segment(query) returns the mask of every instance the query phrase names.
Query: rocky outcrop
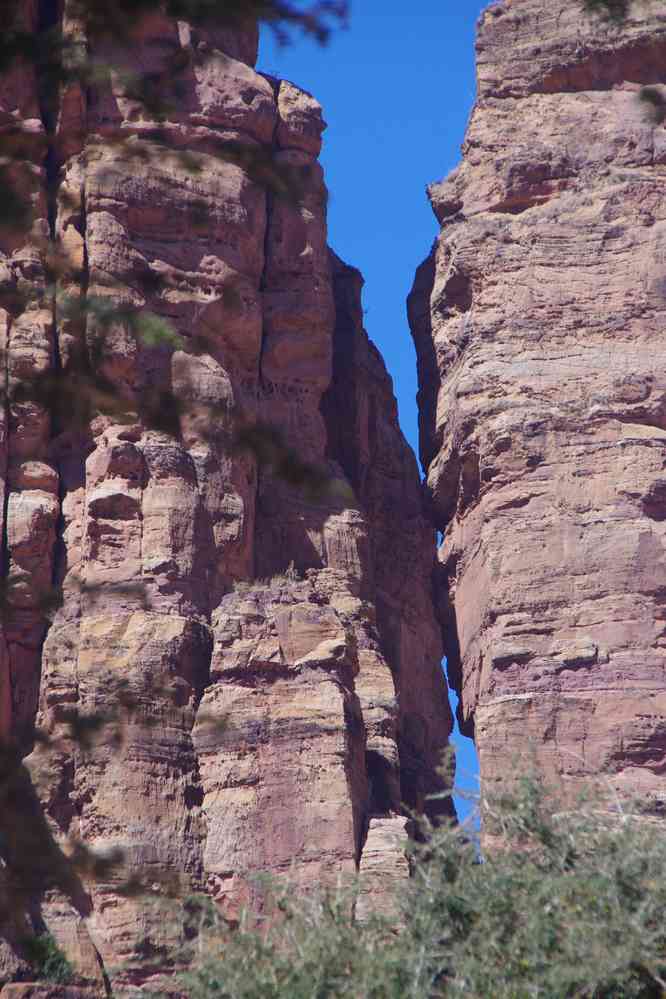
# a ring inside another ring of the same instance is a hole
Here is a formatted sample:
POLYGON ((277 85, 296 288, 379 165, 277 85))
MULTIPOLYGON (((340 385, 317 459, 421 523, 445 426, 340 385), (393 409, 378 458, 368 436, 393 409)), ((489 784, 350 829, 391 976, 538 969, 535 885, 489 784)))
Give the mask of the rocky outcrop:
POLYGON ((584 15, 576 3, 502 0, 483 13, 478 30, 478 95, 463 148, 463 161, 448 179, 430 187, 430 199, 443 231, 418 273, 408 306, 419 359, 422 452, 434 521, 444 535, 439 555, 440 618, 445 626, 450 676, 461 695, 461 727, 476 738, 483 780, 494 781, 514 772, 519 757, 535 760, 542 772, 574 788, 588 775, 604 775, 619 792, 639 792, 661 810, 665 803, 666 717, 664 618, 666 564, 664 275, 666 132, 638 95, 645 84, 662 93, 666 70, 666 21, 658 4, 636 4, 624 26, 584 15))
POLYGON ((20 947, 26 933, 50 931, 81 979, 120 991, 161 984, 193 930, 175 904, 195 892, 207 892, 232 921, 244 901, 261 902, 256 873, 287 876, 306 889, 362 870, 366 901, 387 888, 377 869, 406 874, 403 804, 419 808, 442 781, 436 771, 451 726, 432 599, 433 533, 423 516, 417 463, 400 434, 390 379, 361 326, 360 277, 330 254, 326 240, 326 190, 317 158, 324 124, 318 102, 294 85, 255 72, 256 29, 216 31, 150 14, 132 28, 131 45, 88 36, 70 10, 32 1, 18 6, 28 31, 60 25, 70 50, 93 58, 97 68, 86 87, 71 78, 55 102, 30 70, 18 64, 0 83, 0 126, 23 134, 23 170, 33 178, 34 226, 2 235, 1 311, 9 393, 3 432, 5 616, 0 663, 0 730, 7 746, 0 850, 6 898, 0 977, 30 978, 20 947), (137 80, 157 88, 163 107, 161 119, 136 97, 137 80))

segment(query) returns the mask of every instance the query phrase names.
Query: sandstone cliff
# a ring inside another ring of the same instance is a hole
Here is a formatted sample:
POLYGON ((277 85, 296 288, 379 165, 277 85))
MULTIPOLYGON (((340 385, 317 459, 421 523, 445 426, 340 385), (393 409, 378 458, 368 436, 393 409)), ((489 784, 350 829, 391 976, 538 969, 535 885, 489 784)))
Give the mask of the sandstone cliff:
POLYGON ((587 774, 604 774, 619 791, 639 792, 661 809, 665 803, 666 713, 664 598, 666 591, 666 358, 664 281, 666 132, 639 98, 640 86, 666 83, 666 22, 661 4, 636 4, 622 27, 586 15, 570 0, 500 0, 485 11, 478 32, 478 94, 464 144, 462 163, 448 179, 429 188, 430 199, 443 231, 419 272, 408 304, 419 360, 422 452, 433 518, 444 536, 440 552, 439 601, 452 679, 461 696, 461 726, 477 740, 482 778, 490 782, 514 772, 518 756, 535 759, 544 774, 561 776, 572 789, 587 774))
MULTIPOLYGON (((180 932, 164 899, 205 890, 231 919, 243 901, 257 899, 250 875, 266 871, 311 887, 359 871, 371 899, 405 874, 403 803, 419 808, 440 780, 434 772, 451 727, 440 664, 441 642, 432 604, 433 534, 423 515, 418 467, 399 430, 390 378, 361 324, 360 275, 331 255, 326 242, 326 189, 317 159, 324 124, 318 102, 296 86, 255 72, 257 30, 214 32, 151 14, 136 27, 129 48, 90 40, 71 16, 68 2, 54 24, 104 67, 85 88, 73 81, 54 99, 29 69, 17 65, 0 82, 0 127, 22 129, 23 175, 31 179, 35 221, 30 235, 2 230, 0 313, 8 386, 65 370, 82 339, 92 348, 107 384, 138 416, 84 410, 82 381, 58 407, 16 393, 3 413, 4 571, 9 580, 0 662, 0 732, 28 755, 3 783, 3 878, 14 907, 6 917, 0 976, 27 975, 17 940, 30 928, 50 931, 83 976, 131 989, 166 971, 180 932), (316 491, 285 480, 257 450, 233 447, 235 428, 260 422, 278 430, 303 460, 325 469, 325 486, 316 491), (152 73, 169 93, 166 117, 156 122, 127 81, 152 73), (181 340, 153 343, 136 335, 130 318, 143 309, 168 320, 181 340), (55 290, 44 263, 49 243, 68 253, 55 290), (12 881, 27 853, 40 858, 25 892, 12 881), (105 300, 126 310, 96 340, 105 300), (119 848, 124 859, 100 869, 94 860, 119 848), (163 79, 164 54, 179 56, 178 71, 163 79), (104 724, 81 739, 81 722, 101 716, 104 724), (291 177, 299 180, 298 196, 278 184, 291 177), (62 606, 44 616, 54 590, 62 606)), ((57 6, 30 0, 19 11, 29 32, 46 27, 57 6)))

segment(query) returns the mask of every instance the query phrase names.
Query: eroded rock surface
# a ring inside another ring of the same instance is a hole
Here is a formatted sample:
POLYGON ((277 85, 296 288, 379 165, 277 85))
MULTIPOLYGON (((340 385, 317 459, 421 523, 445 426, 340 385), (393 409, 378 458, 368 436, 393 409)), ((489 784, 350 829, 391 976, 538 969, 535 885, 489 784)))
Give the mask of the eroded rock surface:
POLYGON ((442 233, 418 273, 408 307, 419 358, 422 450, 434 520, 445 536, 440 551, 440 616, 446 627, 450 673, 461 692, 461 724, 477 740, 483 780, 501 779, 534 758, 546 776, 562 776, 571 788, 588 774, 605 775, 618 790, 647 796, 661 809, 666 796, 666 644, 664 634, 666 515, 666 359, 664 275, 666 132, 639 98, 640 86, 666 83, 666 20, 659 4, 636 4, 623 27, 582 15, 577 3, 505 0, 489 7, 480 21, 477 46, 479 92, 463 148, 463 161, 448 179, 429 188, 442 233))
MULTIPOLYGON (((55 411, 34 398, 12 402, 2 430, 0 467, 5 483, 4 555, 10 605, 0 649, 0 731, 28 756, 10 763, 3 801, 3 880, 9 877, 0 975, 30 979, 19 941, 27 931, 51 932, 82 980, 131 992, 169 972, 185 930, 169 900, 207 891, 231 919, 245 901, 261 902, 250 876, 268 872, 311 888, 368 869, 366 900, 387 888, 377 869, 405 875, 403 803, 418 808, 441 782, 436 770, 451 727, 431 592, 434 534, 424 518, 417 464, 400 434, 390 379, 361 326, 360 277, 331 254, 326 241, 326 192, 318 156, 324 122, 317 100, 295 86, 255 72, 256 30, 216 32, 151 14, 134 27, 131 45, 119 49, 87 37, 64 3, 63 32, 113 72, 99 73, 87 88, 68 83, 53 111, 46 106, 37 81, 20 67, 0 82, 0 126, 24 128, 26 164, 35 180, 35 220, 31 234, 3 235, 1 315, 9 383, 63 370, 83 342, 102 345, 97 359, 107 383, 85 413, 85 381, 55 411), (236 429, 261 422, 279 431, 301 461, 280 475, 254 450, 233 447, 236 429), (132 74, 159 74, 174 53, 179 67, 162 78, 165 119, 158 124, 132 93, 132 74), (131 316, 147 311, 168 321, 181 340, 155 343, 137 333, 131 316), (43 265, 50 244, 67 253, 55 297, 43 265), (27 850, 43 857, 25 891, 10 879, 27 850), (322 469, 318 488, 302 487, 302 461, 322 469), (108 302, 126 315, 105 320, 108 302), (373 857, 362 863, 369 828, 373 857)), ((28 31, 43 27, 45 5, 19 5, 28 31)))

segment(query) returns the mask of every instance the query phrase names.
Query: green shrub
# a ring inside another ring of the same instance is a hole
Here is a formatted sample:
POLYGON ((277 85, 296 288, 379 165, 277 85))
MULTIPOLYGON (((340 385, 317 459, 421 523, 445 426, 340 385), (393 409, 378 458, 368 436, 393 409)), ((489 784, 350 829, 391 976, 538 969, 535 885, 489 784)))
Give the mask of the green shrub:
POLYGON ((23 946, 26 957, 38 979, 58 984, 65 984, 71 981, 74 975, 74 970, 50 933, 45 933, 24 939, 23 946))
POLYGON ((564 812, 535 780, 524 780, 515 792, 483 804, 484 854, 467 828, 451 824, 424 830, 424 842, 413 847, 413 878, 401 889, 399 930, 378 916, 358 926, 352 918, 353 897, 343 892, 299 897, 292 892, 276 901, 282 913, 261 929, 246 916, 236 930, 210 929, 200 942, 201 955, 185 985, 190 999, 422 999, 426 997, 464 997, 471 999, 655 999, 666 995, 666 836, 661 825, 635 810, 609 810, 606 804, 592 799, 564 812))

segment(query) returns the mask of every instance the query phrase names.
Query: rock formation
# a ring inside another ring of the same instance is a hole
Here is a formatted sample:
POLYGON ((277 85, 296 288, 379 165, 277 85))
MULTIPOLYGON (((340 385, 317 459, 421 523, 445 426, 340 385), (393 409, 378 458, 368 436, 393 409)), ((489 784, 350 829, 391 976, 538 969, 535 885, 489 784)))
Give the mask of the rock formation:
POLYGON ((661 810, 666 800, 666 642, 664 628, 666 581, 666 358, 664 282, 666 131, 638 94, 646 84, 662 92, 666 77, 666 21, 661 4, 636 4, 622 26, 585 14, 570 0, 500 0, 483 13, 478 32, 478 94, 457 170, 428 191, 443 232, 419 272, 408 303, 420 375, 421 448, 434 522, 444 535, 439 555, 439 614, 445 626, 449 676, 461 695, 461 725, 478 743, 482 780, 493 781, 514 772, 519 756, 574 789, 587 774, 602 775, 620 792, 639 792, 661 810))
MULTIPOLYGON (((0 877, 12 911, 5 911, 0 978, 27 978, 19 939, 28 932, 49 930, 83 979, 130 991, 165 974, 184 925, 171 917, 168 899, 206 891, 232 919, 244 901, 259 902, 252 874, 289 875, 299 886, 316 886, 361 869, 367 900, 405 876, 403 803, 420 809, 441 780, 435 772, 451 726, 432 599, 433 531, 424 518, 417 464, 400 433, 390 379, 361 325, 360 276, 332 255, 326 243, 326 190, 317 158, 324 124, 318 102, 296 86, 255 72, 257 29, 216 31, 150 14, 132 28, 131 46, 87 37, 70 6, 30 1, 17 5, 24 29, 61 28, 72 52, 88 53, 100 68, 86 87, 69 81, 55 98, 29 67, 16 63, 0 82, 0 128, 20 131, 22 161, 15 170, 32 184, 34 223, 29 238, 19 228, 1 231, 0 313, 10 395, 3 418, 5 618, 0 661, 0 734, 19 756, 4 767, 0 877), (91 385, 84 372, 52 406, 37 393, 10 392, 21 383, 57 385, 85 341, 104 378, 87 413, 91 385), (168 109, 159 121, 132 90, 137 76, 152 79, 168 109), (138 334, 135 317, 145 313, 168 321, 177 339, 138 334), (264 425, 282 436, 239 449, 236 429, 264 425), (54 291, 49 246, 67 254, 54 291), (27 890, 14 877, 28 855, 34 860, 27 890), (281 448, 293 448, 299 456, 280 472, 281 448), (302 471, 313 464, 322 470, 318 489, 302 471), (116 414, 108 398, 125 400, 116 414)), ((17 984, 6 995, 33 995, 17 984)))

